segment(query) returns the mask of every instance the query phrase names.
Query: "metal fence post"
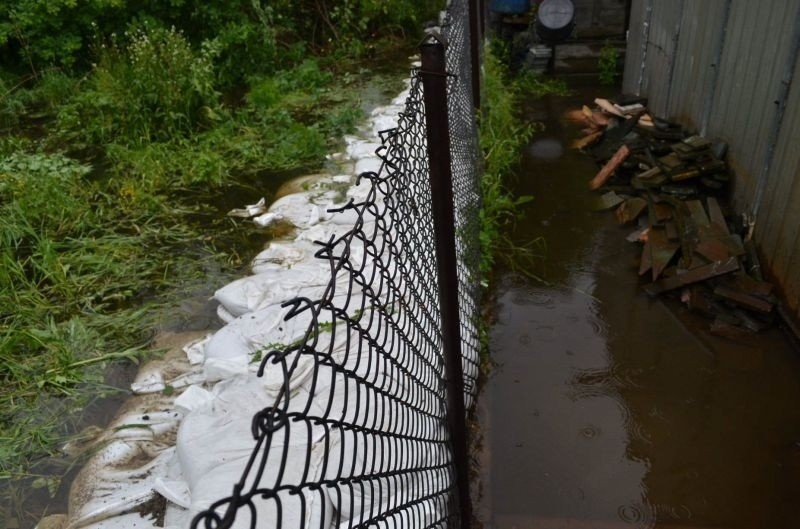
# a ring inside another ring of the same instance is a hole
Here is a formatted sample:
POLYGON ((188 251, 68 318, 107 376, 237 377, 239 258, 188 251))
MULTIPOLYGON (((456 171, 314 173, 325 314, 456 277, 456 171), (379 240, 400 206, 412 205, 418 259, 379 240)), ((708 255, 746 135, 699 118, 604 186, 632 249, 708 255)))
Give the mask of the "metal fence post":
POLYGON ((439 297, 441 309, 441 318, 447 399, 448 426, 451 437, 461 525, 465 529, 471 525, 471 513, 468 458, 460 329, 454 207, 451 162, 451 152, 447 97, 447 77, 445 57, 445 47, 440 37, 431 36, 420 45, 421 57, 421 68, 420 73, 423 85, 430 181, 437 263, 439 297))

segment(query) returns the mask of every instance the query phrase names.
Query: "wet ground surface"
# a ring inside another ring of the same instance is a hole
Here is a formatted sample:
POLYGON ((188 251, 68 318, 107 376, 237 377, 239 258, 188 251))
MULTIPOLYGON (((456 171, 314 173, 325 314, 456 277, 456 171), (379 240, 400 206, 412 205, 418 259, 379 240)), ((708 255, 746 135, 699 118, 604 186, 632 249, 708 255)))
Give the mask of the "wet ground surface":
POLYGON ((516 190, 535 197, 514 236, 522 242, 544 236, 548 250, 539 274, 547 283, 507 275, 499 282, 497 322, 491 332, 491 347, 497 364, 483 393, 484 469, 483 526, 500 529, 596 529, 713 527, 723 529, 797 528, 800 509, 800 355, 778 328, 759 335, 747 344, 716 338, 707 332, 709 322, 686 312, 676 300, 653 300, 641 291, 637 274, 639 247, 624 240, 633 228, 619 227, 612 213, 593 213, 587 183, 597 170, 592 159, 568 148, 578 129, 560 118, 564 111, 592 101, 599 93, 596 88, 581 88, 568 98, 549 98, 528 108, 530 119, 546 122, 547 130, 536 135, 525 154, 516 190))

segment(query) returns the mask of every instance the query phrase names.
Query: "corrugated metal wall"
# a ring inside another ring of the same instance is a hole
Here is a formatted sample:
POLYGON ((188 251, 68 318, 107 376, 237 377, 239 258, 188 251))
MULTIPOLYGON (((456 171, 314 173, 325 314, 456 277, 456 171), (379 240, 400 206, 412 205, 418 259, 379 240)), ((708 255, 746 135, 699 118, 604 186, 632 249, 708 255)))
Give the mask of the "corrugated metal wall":
POLYGON ((738 212, 756 214, 755 238, 767 269, 781 286, 791 307, 796 310, 800 304, 800 122, 800 67, 797 60, 800 43, 800 0, 634 0, 631 11, 623 88, 627 92, 644 94, 650 99, 649 108, 659 116, 675 120, 708 136, 726 141, 730 146, 728 159, 735 173, 732 202, 738 212))

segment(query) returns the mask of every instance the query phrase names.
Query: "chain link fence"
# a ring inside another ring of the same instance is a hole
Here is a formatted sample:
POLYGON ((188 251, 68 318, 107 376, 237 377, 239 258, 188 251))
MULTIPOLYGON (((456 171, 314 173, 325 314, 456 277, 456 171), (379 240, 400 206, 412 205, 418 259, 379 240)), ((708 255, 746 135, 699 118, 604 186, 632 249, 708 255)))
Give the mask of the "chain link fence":
MULTIPOLYGON (((219 500, 193 520, 192 528, 384 528, 466 527, 460 515, 453 442, 466 442, 454 437, 448 424, 447 388, 435 236, 430 178, 429 147, 426 137, 426 116, 421 68, 413 70, 410 91, 396 128, 381 132, 380 171, 360 174, 360 184, 370 186, 365 199, 350 202, 336 212, 352 219, 352 228, 344 235, 320 242, 316 257, 329 264, 331 279, 320 299, 297 298, 286 302, 287 320, 304 328, 303 338, 281 350, 264 351, 258 375, 282 379, 281 391, 252 419, 253 450, 239 482, 234 485, 231 496, 219 500)), ((441 40, 446 42, 448 118, 455 215, 460 341, 466 406, 474 400, 479 372, 479 332, 480 276, 479 218, 480 200, 477 139, 471 82, 469 1, 452 0, 441 20, 441 40)))

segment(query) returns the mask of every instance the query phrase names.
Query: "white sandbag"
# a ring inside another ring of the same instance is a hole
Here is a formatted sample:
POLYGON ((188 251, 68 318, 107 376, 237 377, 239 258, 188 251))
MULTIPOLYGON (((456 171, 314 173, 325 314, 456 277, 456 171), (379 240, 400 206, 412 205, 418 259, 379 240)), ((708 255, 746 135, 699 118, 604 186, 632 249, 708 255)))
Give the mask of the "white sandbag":
POLYGON ((268 227, 272 225, 286 220, 282 214, 271 212, 267 212, 252 219, 255 224, 263 228, 268 227))
MULTIPOLYGON (((273 399, 257 378, 241 377, 220 383, 216 399, 186 416, 180 428, 176 454, 190 493, 190 515, 197 514, 218 500, 231 494, 233 484, 238 482, 255 446, 251 433, 252 416, 260 410, 273 404, 273 399)), ((266 487, 275 486, 280 470, 282 483, 300 484, 305 480, 318 480, 323 457, 324 443, 320 443, 325 430, 313 425, 310 431, 304 426, 293 427, 288 423, 288 443, 283 433, 272 437, 269 454, 259 486, 266 487), (285 453, 286 461, 282 464, 281 459, 285 453), (306 469, 306 458, 311 462, 306 469)), ((305 520, 299 519, 301 509, 283 509, 281 526, 289 529, 300 528, 304 522, 307 527, 327 527, 330 523, 331 508, 325 494, 319 491, 305 491, 303 495, 306 503, 305 520), (325 520, 320 519, 324 512, 325 520)), ((260 527, 270 528, 278 525, 273 511, 275 500, 257 500, 255 503, 260 527)), ((249 527, 249 512, 241 511, 233 527, 249 527)), ((289 409, 303 409, 310 396, 299 395, 289 401, 299 403, 289 409)), ((321 414, 322 410, 311 404, 311 414, 321 414)), ((281 502, 296 501, 281 496, 281 502)))
POLYGON ((235 316, 239 316, 270 305, 282 303, 297 296, 300 289, 304 287, 326 285, 330 280, 330 269, 321 259, 316 262, 304 263, 276 273, 266 273, 245 277, 228 284, 216 291, 214 296, 225 308, 229 312, 235 316))
POLYGON ((192 385, 184 391, 175 399, 174 406, 177 411, 184 414, 188 413, 209 403, 214 397, 212 393, 203 388, 198 385, 192 385))
POLYGON ((380 143, 369 141, 359 140, 355 140, 347 145, 346 152, 351 158, 358 159, 366 157, 375 157, 375 152, 381 145, 380 143))
POLYGON ((313 245, 294 242, 282 241, 271 241, 266 248, 256 255, 253 261, 253 265, 270 263, 289 266, 305 260, 310 253, 313 254, 313 245))
POLYGON ((215 333, 208 343, 205 349, 206 361, 210 358, 230 359, 241 358, 248 362, 258 353, 268 348, 283 346, 290 344, 301 338, 307 331, 310 320, 308 310, 285 322, 284 318, 290 309, 272 305, 237 318, 215 333))
POLYGON ((374 157, 366 157, 359 159, 356 163, 354 172, 358 175, 369 172, 378 174, 383 163, 384 162, 380 158, 372 156, 374 157))
POLYGON ((70 496, 70 510, 69 515, 71 527, 83 527, 129 511, 151 499, 153 495, 155 478, 165 473, 165 469, 175 447, 160 448, 142 442, 121 440, 116 440, 107 445, 82 469, 81 474, 92 477, 76 480, 77 486, 73 486, 70 496), (141 466, 132 466, 131 462, 142 460, 149 461, 141 466), (160 450, 157 456, 151 459, 151 450, 160 450), (91 495, 84 492, 86 486, 91 486, 91 495), (132 476, 140 476, 135 481, 132 476))

